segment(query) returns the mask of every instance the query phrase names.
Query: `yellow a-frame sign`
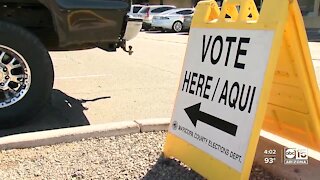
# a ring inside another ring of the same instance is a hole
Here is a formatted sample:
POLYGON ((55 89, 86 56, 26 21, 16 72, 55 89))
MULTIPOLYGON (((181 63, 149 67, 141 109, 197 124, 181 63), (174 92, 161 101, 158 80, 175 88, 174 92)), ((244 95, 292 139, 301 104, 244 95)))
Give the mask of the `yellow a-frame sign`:
POLYGON ((248 179, 255 154, 261 128, 320 152, 320 97, 313 68, 302 18, 297 0, 264 0, 262 8, 259 14, 253 0, 224 0, 221 12, 215 1, 203 1, 198 3, 193 20, 189 36, 189 40, 174 110, 164 150, 165 156, 177 158, 208 179, 248 179))

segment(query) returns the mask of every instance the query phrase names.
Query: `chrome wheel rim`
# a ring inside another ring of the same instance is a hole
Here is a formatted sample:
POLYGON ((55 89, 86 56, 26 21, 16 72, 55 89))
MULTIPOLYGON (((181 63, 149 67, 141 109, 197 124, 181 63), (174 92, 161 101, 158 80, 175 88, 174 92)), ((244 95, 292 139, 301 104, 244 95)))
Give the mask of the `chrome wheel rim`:
POLYGON ((2 45, 0 45, 0 108, 4 108, 12 105, 20 101, 27 93, 31 85, 31 72, 28 64, 21 54, 10 48, 2 45))
POLYGON ((176 32, 180 32, 182 29, 182 24, 180 22, 176 22, 174 25, 174 29, 176 32))

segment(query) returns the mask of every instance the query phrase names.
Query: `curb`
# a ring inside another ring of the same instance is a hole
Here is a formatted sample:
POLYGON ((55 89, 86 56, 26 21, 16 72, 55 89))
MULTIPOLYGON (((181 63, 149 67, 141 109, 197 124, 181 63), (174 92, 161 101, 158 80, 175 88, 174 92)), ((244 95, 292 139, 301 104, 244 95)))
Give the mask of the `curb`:
POLYGON ((169 118, 161 118, 157 119, 149 119, 135 120, 134 122, 138 124, 140 128, 140 132, 160 131, 167 130, 171 119, 169 118))
MULTIPOLYGON (((114 122, 98 125, 93 125, 77 127, 52 130, 12 135, 0 138, 0 151, 3 150, 15 149, 30 148, 42 146, 46 146, 63 143, 68 143, 90 138, 105 137, 126 135, 128 134, 167 130, 170 122, 170 118, 164 118, 162 119, 147 119, 128 121, 114 122)), ((277 154, 276 163, 271 165, 264 162, 265 157, 263 153, 265 150, 274 149, 280 152, 286 147, 272 140, 275 139, 267 134, 269 133, 262 133, 256 151, 254 162, 261 166, 262 168, 275 175, 285 177, 291 179, 299 179, 304 178, 309 179, 313 179, 315 174, 310 172, 316 172, 320 165, 320 154, 317 156, 319 159, 314 159, 314 157, 309 157, 309 166, 284 166, 281 161, 283 154, 277 154)))
POLYGON ((147 119, 130 121, 114 122, 98 125, 93 125, 60 129, 36 132, 26 133, 8 136, 0 138, 0 150, 16 149, 29 148, 41 146, 45 146, 57 144, 62 143, 67 143, 77 141, 84 139, 100 137, 105 137, 125 135, 129 134, 145 132, 156 131, 160 131, 167 130, 170 122, 170 118, 163 118, 161 119, 147 119))

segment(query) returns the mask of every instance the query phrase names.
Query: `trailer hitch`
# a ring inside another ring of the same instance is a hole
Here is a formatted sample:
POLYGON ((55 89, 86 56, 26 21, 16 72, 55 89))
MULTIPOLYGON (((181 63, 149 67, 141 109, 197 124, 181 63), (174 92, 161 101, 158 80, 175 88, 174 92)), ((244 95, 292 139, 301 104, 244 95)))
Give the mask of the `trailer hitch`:
POLYGON ((121 44, 121 48, 124 49, 122 50, 126 52, 130 55, 134 54, 133 53, 132 49, 134 48, 132 46, 128 46, 129 50, 128 50, 126 46, 126 42, 125 42, 121 44))

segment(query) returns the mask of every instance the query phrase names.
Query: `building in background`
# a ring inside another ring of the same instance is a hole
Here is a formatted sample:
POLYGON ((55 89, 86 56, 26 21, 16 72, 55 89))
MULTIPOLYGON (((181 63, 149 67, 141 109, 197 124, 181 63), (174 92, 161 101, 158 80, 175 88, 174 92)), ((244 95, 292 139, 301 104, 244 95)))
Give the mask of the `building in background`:
POLYGON ((320 12, 319 14, 320 9, 319 4, 320 6, 320 0, 298 0, 300 6, 301 12, 303 16, 304 22, 307 29, 320 29, 320 12))
MULTIPOLYGON (((133 4, 144 4, 155 5, 159 5, 164 4, 173 5, 179 8, 182 8, 195 7, 198 2, 202 0, 133 0, 133 4)), ((259 7, 260 5, 262 0, 254 0, 259 7)), ((221 5, 223 1, 224 0, 216 0, 219 5, 221 5)))

